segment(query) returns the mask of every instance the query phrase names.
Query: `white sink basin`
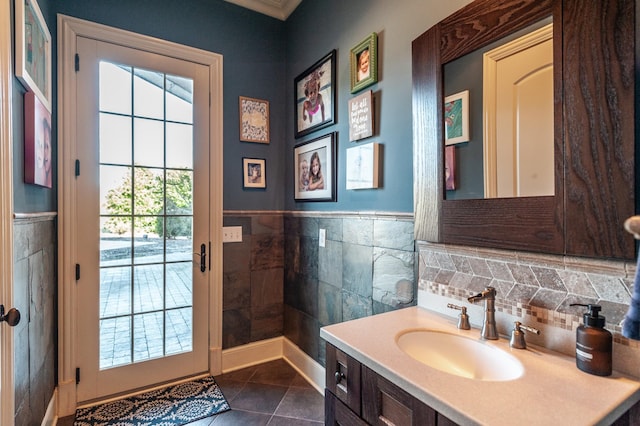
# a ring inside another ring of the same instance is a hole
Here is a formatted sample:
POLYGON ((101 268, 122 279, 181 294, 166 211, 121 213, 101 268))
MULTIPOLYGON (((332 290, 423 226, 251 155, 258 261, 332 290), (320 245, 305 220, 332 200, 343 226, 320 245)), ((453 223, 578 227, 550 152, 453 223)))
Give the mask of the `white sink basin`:
POLYGON ((424 329, 401 332, 396 338, 397 345, 408 355, 424 364, 441 371, 470 379, 486 381, 507 381, 517 379, 524 373, 524 369, 519 360, 510 354, 485 342, 445 332, 424 329))

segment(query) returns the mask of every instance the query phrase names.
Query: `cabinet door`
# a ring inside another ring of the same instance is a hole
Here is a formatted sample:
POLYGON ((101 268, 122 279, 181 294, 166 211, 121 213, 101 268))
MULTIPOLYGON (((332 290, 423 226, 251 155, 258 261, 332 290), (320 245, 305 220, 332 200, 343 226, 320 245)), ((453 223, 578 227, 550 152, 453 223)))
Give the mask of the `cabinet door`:
POLYGON ((325 425, 334 426, 360 426, 367 425, 367 423, 359 417, 327 389, 325 392, 325 425))
POLYGON ((392 425, 405 426, 418 425, 423 426, 436 425, 437 413, 432 409, 406 392, 396 385, 382 377, 366 367, 362 366, 362 416, 370 425, 382 425, 387 426, 392 425))
POLYGON ((361 367, 360 363, 343 352, 328 343, 326 346, 326 376, 325 385, 327 389, 343 402, 355 413, 360 417, 361 411, 360 403, 361 399, 361 367))

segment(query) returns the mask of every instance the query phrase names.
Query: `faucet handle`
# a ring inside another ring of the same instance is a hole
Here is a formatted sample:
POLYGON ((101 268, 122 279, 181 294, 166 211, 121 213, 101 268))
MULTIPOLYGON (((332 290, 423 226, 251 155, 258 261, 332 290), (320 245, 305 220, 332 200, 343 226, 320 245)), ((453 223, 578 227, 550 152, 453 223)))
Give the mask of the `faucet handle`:
POLYGON ((538 329, 525 325, 518 321, 514 321, 514 328, 512 331, 510 342, 510 347, 517 349, 526 349, 526 343, 525 339, 524 332, 525 331, 538 335, 541 333, 538 329))
POLYGON ((453 309, 460 310, 461 312, 458 317, 458 322, 457 327, 458 329, 469 330, 470 328, 469 317, 467 313, 467 308, 463 306, 460 306, 450 303, 446 307, 453 309))

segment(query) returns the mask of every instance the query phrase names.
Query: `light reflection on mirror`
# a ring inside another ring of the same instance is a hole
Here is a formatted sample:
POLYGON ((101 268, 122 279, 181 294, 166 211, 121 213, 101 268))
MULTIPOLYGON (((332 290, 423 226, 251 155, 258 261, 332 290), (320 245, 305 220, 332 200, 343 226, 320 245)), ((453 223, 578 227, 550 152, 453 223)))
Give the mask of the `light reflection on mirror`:
MULTIPOLYGON (((468 115, 469 135, 463 143, 447 144, 447 148, 455 147, 453 177, 456 190, 446 190, 445 199, 468 199, 506 197, 554 195, 553 98, 553 58, 551 17, 525 29, 444 65, 444 92, 445 98, 468 91, 468 115)), ((447 113, 450 108, 445 108, 445 118, 447 113)))

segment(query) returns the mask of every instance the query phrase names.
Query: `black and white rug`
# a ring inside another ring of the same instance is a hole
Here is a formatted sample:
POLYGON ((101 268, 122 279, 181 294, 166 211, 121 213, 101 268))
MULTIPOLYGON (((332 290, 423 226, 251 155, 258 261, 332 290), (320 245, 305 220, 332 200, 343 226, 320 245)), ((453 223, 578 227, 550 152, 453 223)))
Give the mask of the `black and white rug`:
POLYGON ((213 377, 203 378, 171 386, 126 398, 95 406, 78 409, 75 417, 74 426, 97 426, 101 425, 122 426, 169 426, 182 425, 229 410, 230 407, 213 377))

